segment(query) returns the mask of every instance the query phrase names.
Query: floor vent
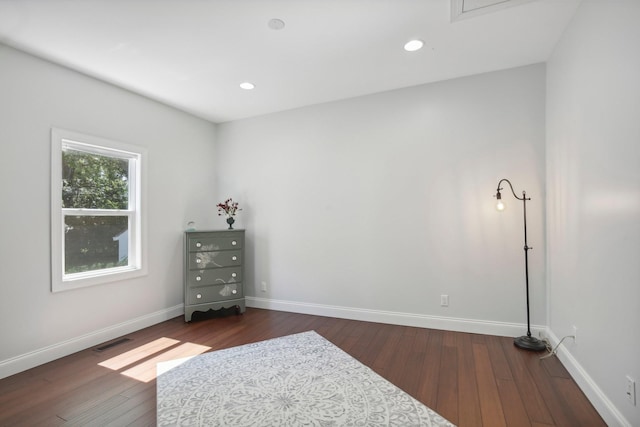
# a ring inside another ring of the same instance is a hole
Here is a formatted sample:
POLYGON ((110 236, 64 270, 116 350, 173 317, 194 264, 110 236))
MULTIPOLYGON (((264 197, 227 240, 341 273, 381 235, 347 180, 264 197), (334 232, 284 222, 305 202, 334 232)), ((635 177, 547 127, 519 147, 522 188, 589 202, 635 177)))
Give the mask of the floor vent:
POLYGON ((127 338, 123 338, 113 342, 103 345, 94 349, 94 351, 96 351, 100 352, 111 348, 131 340, 132 339, 127 338))

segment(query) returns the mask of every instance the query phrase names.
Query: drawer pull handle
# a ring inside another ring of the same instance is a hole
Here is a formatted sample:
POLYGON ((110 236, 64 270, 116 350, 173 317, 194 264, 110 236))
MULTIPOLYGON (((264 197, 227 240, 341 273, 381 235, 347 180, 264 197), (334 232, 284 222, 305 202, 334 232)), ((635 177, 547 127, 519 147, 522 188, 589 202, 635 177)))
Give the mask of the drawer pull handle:
POLYGON ((197 299, 201 299, 202 297, 202 295, 201 294, 197 294, 196 297, 197 299))
POLYGON ((196 281, 201 281, 202 280, 201 276, 196 276, 196 281))
POLYGON ((238 260, 237 259, 237 256, 233 256, 232 259, 234 261, 238 260))
POLYGON ((201 242, 197 242, 196 245, 197 248, 201 248, 202 247, 202 243, 201 242))
POLYGON ((232 290, 232 294, 237 294, 237 290, 233 289, 235 290, 232 290))
POLYGON ((231 242, 231 243, 234 247, 237 243, 235 240, 231 242))
POLYGON ((197 262, 198 264, 202 262, 200 258, 197 258, 196 260, 196 264, 197 262))
POLYGON ((235 272, 230 275, 235 278, 237 276, 237 272, 236 274, 235 272))

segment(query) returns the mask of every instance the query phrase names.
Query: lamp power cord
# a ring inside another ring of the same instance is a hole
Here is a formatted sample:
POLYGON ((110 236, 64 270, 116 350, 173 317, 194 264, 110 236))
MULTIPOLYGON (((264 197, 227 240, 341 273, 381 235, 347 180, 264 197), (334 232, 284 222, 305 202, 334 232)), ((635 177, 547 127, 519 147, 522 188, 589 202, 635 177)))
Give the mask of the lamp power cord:
POLYGON ((552 357, 557 354, 557 350, 566 338, 571 338, 575 340, 575 336, 573 335, 569 335, 563 337, 553 349, 547 339, 542 339, 545 344, 549 353, 547 355, 540 357, 540 361, 541 360, 552 357))

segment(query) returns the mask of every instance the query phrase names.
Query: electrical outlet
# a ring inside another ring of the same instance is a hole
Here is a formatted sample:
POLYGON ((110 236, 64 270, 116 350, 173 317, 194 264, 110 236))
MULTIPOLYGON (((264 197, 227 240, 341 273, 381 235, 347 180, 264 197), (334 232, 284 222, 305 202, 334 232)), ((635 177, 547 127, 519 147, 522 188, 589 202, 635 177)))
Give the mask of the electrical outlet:
POLYGON ((634 406, 636 405, 636 397, 635 384, 635 380, 629 376, 626 376, 626 396, 628 401, 634 406))
POLYGON ((573 335, 573 339, 576 344, 577 342, 577 332, 578 328, 574 325, 573 327, 572 325, 573 335))
POLYGON ((262 281, 261 284, 261 290, 262 292, 266 292, 267 290, 267 283, 266 281, 262 281))
POLYGON ((441 295, 440 305, 443 307, 448 307, 449 305, 449 296, 447 295, 441 295))

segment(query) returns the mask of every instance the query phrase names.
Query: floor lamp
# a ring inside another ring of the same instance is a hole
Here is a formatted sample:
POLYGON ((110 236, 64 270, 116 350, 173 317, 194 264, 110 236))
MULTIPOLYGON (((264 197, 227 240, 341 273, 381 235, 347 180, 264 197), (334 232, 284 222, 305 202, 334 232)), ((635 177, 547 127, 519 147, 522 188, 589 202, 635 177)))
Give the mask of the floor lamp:
POLYGON ((514 345, 520 348, 533 351, 541 351, 546 349, 545 343, 532 336, 530 328, 530 311, 529 292, 528 257, 528 250, 533 248, 528 246, 527 241, 526 205, 526 201, 531 199, 526 197, 526 192, 522 191, 522 197, 518 197, 515 192, 512 185, 508 179, 501 179, 498 184, 496 195, 497 203, 496 208, 500 211, 504 210, 505 206, 502 200, 501 189, 502 191, 501 185, 504 181, 508 184, 515 198, 523 202, 524 222, 524 243, 525 265, 526 300, 527 318, 527 332, 526 336, 522 336, 514 339, 514 345))

